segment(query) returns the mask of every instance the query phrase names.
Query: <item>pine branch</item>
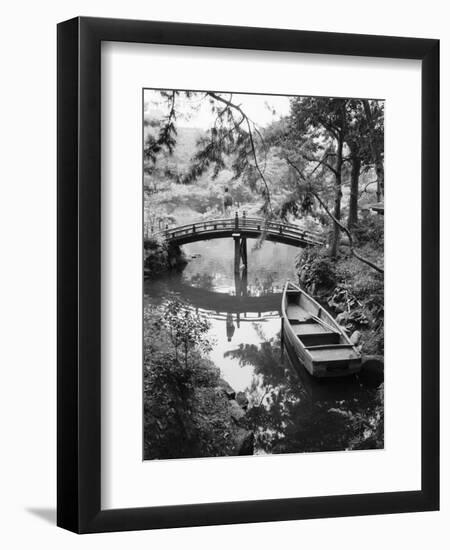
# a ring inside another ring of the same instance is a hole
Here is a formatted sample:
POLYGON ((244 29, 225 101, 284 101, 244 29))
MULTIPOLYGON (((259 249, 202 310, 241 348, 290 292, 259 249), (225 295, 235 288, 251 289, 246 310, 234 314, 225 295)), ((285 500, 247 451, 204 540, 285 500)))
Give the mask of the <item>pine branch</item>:
POLYGON ((169 134, 174 133, 176 136, 176 130, 173 124, 173 120, 176 118, 175 109, 175 102, 176 92, 172 90, 172 94, 170 102, 170 108, 169 113, 167 117, 165 125, 161 129, 157 143, 160 147, 164 145, 168 148, 169 154, 172 154, 175 144, 175 139, 169 134))
POLYGON ((222 103, 239 112, 244 118, 247 124, 249 139, 253 158, 256 169, 265 188, 265 199, 268 205, 271 212, 273 212, 270 195, 270 190, 266 179, 263 172, 260 167, 257 157, 256 150, 254 142, 253 133, 251 125, 253 124, 254 128, 256 128, 253 122, 242 109, 239 105, 237 105, 231 101, 224 98, 214 92, 207 92, 213 99, 222 103))
MULTIPOLYGON (((196 162, 191 168, 188 173, 184 178, 184 182, 188 183, 203 174, 208 168, 211 162, 213 161, 217 163, 219 159, 216 156, 213 160, 211 156, 216 148, 216 143, 222 145, 226 139, 232 135, 234 131, 239 132, 241 124, 245 121, 243 116, 240 121, 236 122, 233 117, 233 128, 228 129, 228 131, 219 133, 219 138, 215 141, 212 137, 202 151, 197 152, 194 158, 196 162)), ((214 130, 218 131, 216 127, 217 119, 214 125, 214 130)))
POLYGON ((175 137, 177 132, 173 122, 176 118, 175 103, 176 91, 172 91, 170 101, 168 98, 168 103, 170 102, 169 112, 167 116, 164 124, 161 128, 157 139, 150 135, 147 137, 146 146, 144 150, 144 154, 146 158, 155 164, 157 159, 157 155, 164 146, 168 151, 169 155, 172 155, 176 142, 175 137))

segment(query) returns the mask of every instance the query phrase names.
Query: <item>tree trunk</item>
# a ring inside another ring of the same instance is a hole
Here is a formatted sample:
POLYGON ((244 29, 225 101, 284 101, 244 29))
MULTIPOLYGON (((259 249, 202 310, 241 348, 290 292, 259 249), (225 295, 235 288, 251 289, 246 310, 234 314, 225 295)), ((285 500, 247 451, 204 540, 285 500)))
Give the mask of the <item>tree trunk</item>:
POLYGON ((347 223, 349 229, 353 227, 358 221, 358 204, 359 182, 359 177, 361 165, 361 159, 357 156, 353 156, 351 177, 350 198, 349 206, 348 225, 347 223))
POLYGON ((377 185, 377 202, 381 202, 383 195, 384 197, 384 168, 383 163, 380 158, 379 155, 376 161, 376 163, 377 185))
POLYGON ((365 114, 367 120, 370 137, 371 149, 373 158, 375 163, 375 167, 377 176, 377 202, 380 202, 384 193, 384 167, 380 152, 378 147, 376 143, 373 118, 371 108, 368 100, 362 100, 365 114))
MULTIPOLYGON (((341 219, 341 209, 342 187, 342 167, 343 145, 344 132, 341 131, 338 138, 336 156, 335 179, 335 191, 334 210, 333 214, 337 221, 341 219)), ((333 258, 337 256, 338 247, 339 245, 340 229, 338 224, 334 222, 333 236, 332 241, 330 254, 333 258)))

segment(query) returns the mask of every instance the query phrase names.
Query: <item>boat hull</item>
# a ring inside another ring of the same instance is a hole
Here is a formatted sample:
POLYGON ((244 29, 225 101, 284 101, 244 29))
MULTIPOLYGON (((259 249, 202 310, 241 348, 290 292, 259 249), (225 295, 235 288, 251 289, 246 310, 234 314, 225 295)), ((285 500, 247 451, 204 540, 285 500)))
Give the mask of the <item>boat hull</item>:
POLYGON ((322 306, 296 286, 288 283, 283 293, 282 304, 282 329, 283 339, 292 360, 305 368, 312 376, 322 378, 346 376, 359 372, 361 368, 361 355, 329 313, 322 306))

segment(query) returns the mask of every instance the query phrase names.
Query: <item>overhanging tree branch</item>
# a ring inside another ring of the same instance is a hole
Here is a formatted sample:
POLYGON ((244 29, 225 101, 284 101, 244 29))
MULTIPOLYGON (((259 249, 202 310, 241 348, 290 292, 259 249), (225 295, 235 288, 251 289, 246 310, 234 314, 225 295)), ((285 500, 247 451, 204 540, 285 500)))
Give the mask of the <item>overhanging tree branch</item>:
POLYGON ((324 155, 320 160, 306 156, 305 154, 301 153, 302 157, 309 162, 317 162, 318 164, 316 168, 316 169, 321 165, 325 166, 326 167, 336 175, 337 173, 336 169, 327 162, 326 163, 326 159, 330 156, 336 155, 333 153, 328 152, 324 154, 324 155))
POLYGON ((237 105, 231 101, 224 98, 214 92, 208 92, 208 95, 214 99, 224 104, 240 113, 245 120, 247 125, 249 140, 250 144, 255 167, 258 173, 260 178, 264 185, 265 189, 265 198, 271 212, 272 212, 272 209, 269 186, 262 170, 260 167, 257 156, 256 149, 253 136, 253 131, 251 125, 253 124, 254 128, 256 129, 255 125, 239 105, 237 105))
MULTIPOLYGON (((354 256, 359 260, 380 273, 384 274, 384 270, 380 267, 366 258, 362 256, 355 250, 354 246, 353 237, 350 231, 333 215, 319 195, 313 188, 309 178, 305 176, 299 168, 287 157, 285 157, 286 162, 296 171, 299 176, 308 186, 309 192, 316 198, 330 218, 339 228, 342 231, 346 234, 349 240, 349 247, 352 254, 354 256)), ((318 168, 319 165, 315 167, 313 171, 310 175, 318 168)))

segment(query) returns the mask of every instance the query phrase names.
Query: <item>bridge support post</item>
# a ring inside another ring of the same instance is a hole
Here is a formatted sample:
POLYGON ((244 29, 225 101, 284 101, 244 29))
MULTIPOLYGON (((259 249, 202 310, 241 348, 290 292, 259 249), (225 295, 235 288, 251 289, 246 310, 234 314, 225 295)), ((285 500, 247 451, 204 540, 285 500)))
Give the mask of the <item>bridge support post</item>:
POLYGON ((234 268, 235 282, 236 296, 247 296, 247 276, 248 268, 247 245, 247 239, 239 234, 233 235, 234 241, 234 268))
POLYGON ((240 237, 234 237, 234 271, 235 275, 239 275, 240 273, 240 237))
POLYGON ((248 264, 247 259, 247 240, 244 236, 244 238, 241 238, 240 249, 240 255, 242 262, 243 265, 246 271, 247 271, 248 264))
POLYGON ((247 248, 247 241, 246 237, 241 237, 239 233, 233 236, 234 242, 234 273, 239 274, 241 270, 241 265, 246 272, 248 265, 247 248))
POLYGON ((247 267, 244 267, 241 276, 241 295, 245 297, 248 296, 248 289, 247 282, 248 284, 247 271, 247 267))

